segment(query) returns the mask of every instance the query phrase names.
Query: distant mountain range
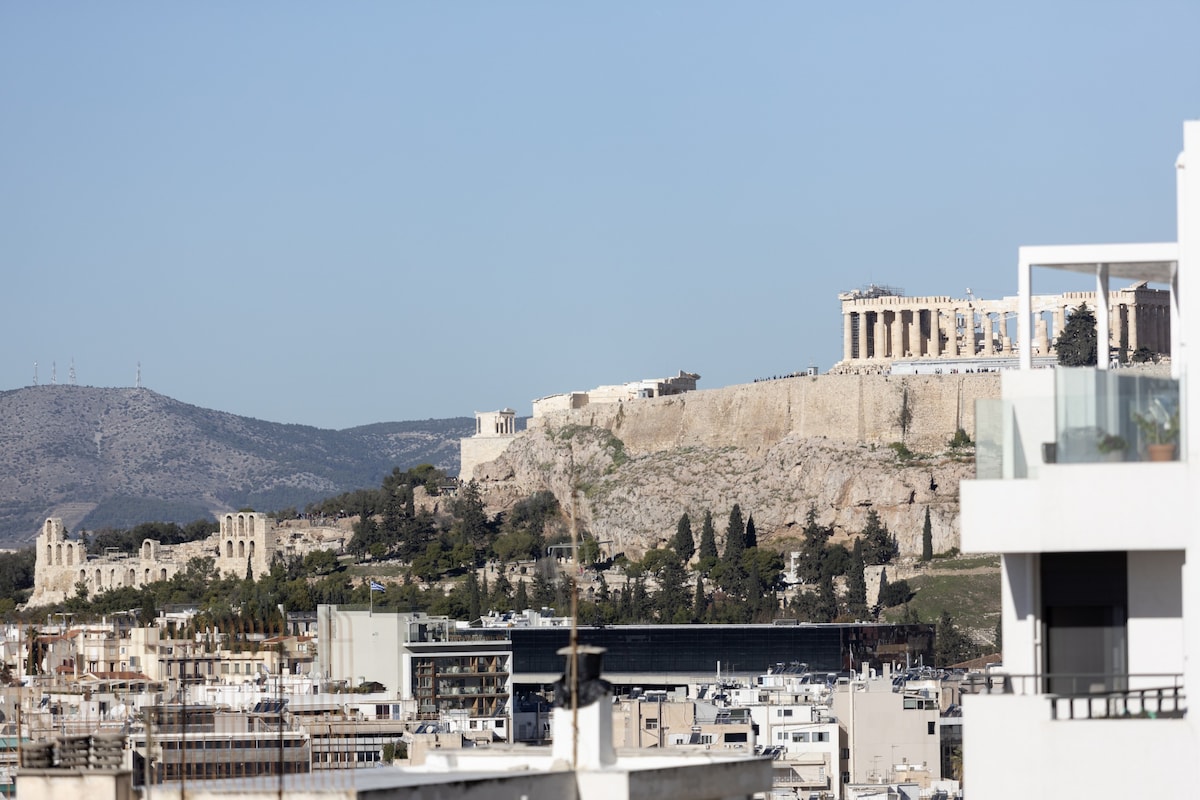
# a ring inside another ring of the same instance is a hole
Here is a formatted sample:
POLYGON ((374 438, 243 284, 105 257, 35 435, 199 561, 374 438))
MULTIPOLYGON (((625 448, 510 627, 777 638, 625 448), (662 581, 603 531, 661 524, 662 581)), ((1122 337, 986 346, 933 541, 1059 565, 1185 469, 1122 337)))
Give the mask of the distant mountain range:
POLYGON ((474 434, 474 419, 467 417, 379 423, 339 431, 262 421, 185 404, 146 389, 47 385, 0 392, 0 548, 29 545, 45 517, 60 516, 70 530, 127 527, 147 521, 189 522, 220 511, 251 507, 264 512, 297 507, 349 490, 378 487, 386 473, 428 462, 456 476, 459 463, 459 439, 474 434))

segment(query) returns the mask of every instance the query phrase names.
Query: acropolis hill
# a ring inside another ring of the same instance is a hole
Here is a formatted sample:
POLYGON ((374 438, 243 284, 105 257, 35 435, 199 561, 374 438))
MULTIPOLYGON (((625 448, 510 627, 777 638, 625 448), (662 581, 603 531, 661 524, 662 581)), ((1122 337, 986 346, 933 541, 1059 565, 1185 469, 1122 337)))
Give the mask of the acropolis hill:
POLYGON ((858 533, 872 507, 898 537, 902 553, 918 553, 925 508, 930 507, 936 551, 958 546, 958 481, 975 470, 971 456, 947 447, 958 428, 973 432, 975 400, 1000 396, 998 372, 945 375, 837 375, 803 376, 548 412, 534 418, 529 429, 508 438, 503 454, 461 476, 476 479, 492 511, 502 510, 535 491, 549 489, 598 540, 611 540, 610 552, 638 553, 669 537, 684 510, 696 521, 709 509, 720 527, 734 502, 754 517, 762 543, 799 533, 810 505, 842 534, 858 533), (921 457, 902 462, 890 444, 901 442, 921 457), (910 412, 906 431, 900 425, 905 407, 910 412))
MULTIPOLYGON (((476 480, 493 511, 503 510, 537 490, 549 489, 597 539, 611 541, 609 551, 636 554, 670 537, 681 512, 697 520, 707 509, 720 521, 735 502, 753 515, 763 543, 798 532, 811 506, 821 521, 845 536, 862 530, 868 510, 874 509, 898 538, 902 553, 919 554, 925 509, 931 512, 935 552, 958 546, 958 482, 973 475, 973 455, 947 448, 959 428, 974 436, 976 400, 1000 397, 999 370, 1016 366, 1010 321, 1018 299, 908 297, 898 290, 874 285, 841 294, 843 358, 827 375, 810 374, 697 392, 694 373, 551 396, 534 401, 529 431, 517 434, 513 409, 477 414, 476 435, 462 441, 460 478, 476 480), (891 445, 899 444, 920 457, 902 459, 891 445)), ((1138 283, 1107 295, 1108 316, 1098 321, 1098 331, 1122 361, 1140 348, 1155 358, 1169 356, 1171 338, 1166 292, 1138 283)), ((1056 344, 1072 308, 1098 305, 1094 291, 1033 297, 1034 345, 1040 366, 1056 363, 1056 344)))

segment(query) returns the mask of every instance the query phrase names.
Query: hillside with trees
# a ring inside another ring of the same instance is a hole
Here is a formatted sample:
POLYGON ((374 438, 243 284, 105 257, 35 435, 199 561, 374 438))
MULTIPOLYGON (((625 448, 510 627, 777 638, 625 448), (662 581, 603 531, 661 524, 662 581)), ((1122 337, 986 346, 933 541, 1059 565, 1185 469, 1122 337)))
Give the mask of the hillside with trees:
MULTIPOLYGON (((319 603, 372 604, 377 610, 422 611, 475 621, 484 615, 538 607, 568 615, 572 591, 578 590, 578 620, 583 624, 642 624, 761 623, 787 618, 812 623, 883 620, 936 622, 948 630, 946 653, 974 655, 981 648, 950 616, 952 609, 928 595, 921 597, 924 620, 909 603, 915 593, 907 581, 886 578, 898 557, 896 537, 876 514, 869 514, 863 528, 846 541, 832 542, 833 530, 819 523, 815 506, 807 512, 794 582, 786 581, 785 553, 760 542, 754 515, 734 503, 720 525, 706 509, 696 535, 689 514, 683 513, 665 543, 636 557, 610 551, 578 525, 548 491, 529 496, 504 513, 490 516, 473 482, 445 495, 446 474, 428 464, 402 471, 395 467, 376 489, 357 489, 306 506, 304 514, 352 513, 354 534, 341 553, 318 551, 301 558, 278 558, 267 575, 258 578, 216 575, 211 558, 195 558, 174 578, 136 588, 115 588, 88 599, 85 589, 53 608, 24 609, 19 615, 33 621, 64 612, 81 619, 135 608, 143 619, 168 605, 184 603, 198 607, 197 629, 214 628, 224 632, 271 633, 283 628, 283 611, 313 611, 319 603), (868 567, 881 568, 877 593, 869 598, 866 577, 868 567), (384 588, 372 593, 372 580, 384 588)), ((175 543, 209 535, 211 525, 199 520, 186 526, 147 522, 130 530, 100 530, 89 535, 89 550, 134 550, 145 536, 175 543)), ((0 590, 8 589, 0 610, 11 615, 32 584, 32 551, 0 555, 0 590)))

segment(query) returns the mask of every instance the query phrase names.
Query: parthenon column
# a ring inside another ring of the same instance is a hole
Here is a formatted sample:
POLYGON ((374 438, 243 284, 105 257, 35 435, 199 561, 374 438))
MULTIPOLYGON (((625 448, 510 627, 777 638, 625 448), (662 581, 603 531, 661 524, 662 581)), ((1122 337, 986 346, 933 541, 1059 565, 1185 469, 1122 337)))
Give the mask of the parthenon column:
POLYGON ((930 338, 927 354, 937 357, 941 355, 942 351, 941 344, 940 311, 940 307, 934 306, 928 309, 930 338))
POLYGON ((853 357, 853 322, 852 317, 854 312, 843 312, 843 361, 850 361, 853 357))
POLYGON ((873 357, 876 359, 881 359, 885 357, 886 349, 886 337, 887 331, 885 323, 885 312, 879 311, 875 313, 874 338, 874 346, 873 357))
POLYGON ((900 310, 891 311, 892 317, 890 328, 890 350, 889 354, 892 359, 903 358, 902 313, 900 310))
POLYGON ((952 306, 947 309, 948 314, 946 322, 947 345, 946 354, 952 357, 957 357, 959 354, 959 350, 957 334, 957 318, 958 310, 956 306, 952 306))

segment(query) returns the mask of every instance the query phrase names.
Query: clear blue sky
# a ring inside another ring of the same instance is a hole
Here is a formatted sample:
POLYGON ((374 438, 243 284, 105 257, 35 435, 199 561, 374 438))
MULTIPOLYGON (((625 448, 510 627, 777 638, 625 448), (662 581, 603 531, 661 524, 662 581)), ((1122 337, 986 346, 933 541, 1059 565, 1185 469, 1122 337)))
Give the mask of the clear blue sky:
POLYGON ((0 250, 6 306, 0 317, 0 390, 31 385, 36 360, 40 382, 65 381, 72 358, 80 385, 131 386, 140 360, 144 386, 187 403, 273 421, 339 428, 374 422, 456 416, 509 406, 527 414, 534 397, 689 370, 709 389, 836 362, 842 345, 837 292, 872 282, 901 286, 909 294, 1012 296, 1018 245, 1174 239, 1174 168, 1184 119, 1200 117, 1200 2, 960 3, 687 2, 7 3, 0 7, 0 250))

